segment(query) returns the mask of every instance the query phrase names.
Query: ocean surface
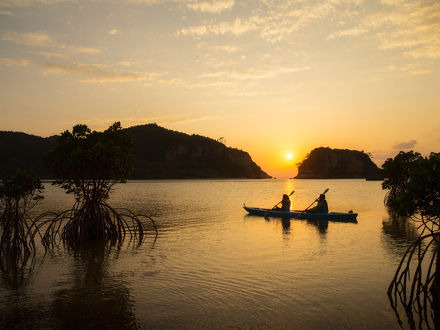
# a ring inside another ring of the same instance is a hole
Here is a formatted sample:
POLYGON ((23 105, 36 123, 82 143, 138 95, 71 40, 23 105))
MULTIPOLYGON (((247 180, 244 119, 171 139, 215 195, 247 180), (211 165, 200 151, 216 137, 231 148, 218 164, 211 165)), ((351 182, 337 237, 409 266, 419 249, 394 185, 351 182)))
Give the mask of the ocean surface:
MULTIPOLYGON (((115 186, 109 204, 149 215, 158 223, 159 235, 147 234, 141 245, 127 238, 120 248, 97 244, 85 250, 73 251, 62 246, 46 254, 41 248, 31 266, 25 269, 2 269, 0 281, 0 327, 5 328, 68 328, 219 329, 400 329, 385 293, 404 252, 417 235, 416 225, 410 221, 394 221, 383 206, 384 193, 381 182, 358 180, 197 180, 133 181, 115 186), (292 197, 292 209, 305 209, 325 188, 330 211, 353 211, 358 213, 358 223, 317 222, 248 216, 242 206, 272 207, 281 200, 282 194, 295 191, 292 197)), ((45 199, 33 212, 60 211, 72 206, 74 198, 59 188, 45 183, 45 199)))

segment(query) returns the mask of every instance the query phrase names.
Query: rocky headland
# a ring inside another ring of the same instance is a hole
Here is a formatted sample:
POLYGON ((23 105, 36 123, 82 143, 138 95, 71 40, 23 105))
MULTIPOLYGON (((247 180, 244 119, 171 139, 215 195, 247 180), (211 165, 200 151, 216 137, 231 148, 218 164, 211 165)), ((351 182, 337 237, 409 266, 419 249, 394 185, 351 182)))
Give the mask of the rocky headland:
POLYGON ((368 180, 378 180, 382 179, 381 171, 375 163, 370 158, 368 154, 362 151, 343 149, 332 149, 328 147, 320 147, 312 150, 303 161, 298 164, 298 175, 294 178, 301 179, 325 179, 364 178, 368 180))

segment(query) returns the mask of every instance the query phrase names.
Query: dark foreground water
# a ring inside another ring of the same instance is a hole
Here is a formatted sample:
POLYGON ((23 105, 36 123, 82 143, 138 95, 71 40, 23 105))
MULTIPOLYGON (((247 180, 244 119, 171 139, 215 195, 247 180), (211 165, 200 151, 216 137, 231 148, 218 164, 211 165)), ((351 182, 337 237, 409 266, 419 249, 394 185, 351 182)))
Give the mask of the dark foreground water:
MULTIPOLYGON (((411 222, 398 223, 390 219, 383 205, 384 193, 379 182, 355 180, 185 180, 181 181, 139 181, 117 186, 111 197, 110 204, 154 216, 159 226, 159 237, 147 236, 141 246, 127 240, 119 249, 97 244, 83 251, 71 251, 61 248, 43 257, 41 249, 30 271, 3 270, 0 282, 0 321, 3 328, 150 328, 199 329, 225 328, 344 329, 386 329, 399 328, 385 292, 406 247, 416 238, 417 230, 411 222), (330 188, 327 197, 331 211, 347 211, 351 209, 359 213, 357 224, 329 222, 319 223, 302 220, 283 221, 275 218, 249 217, 242 208, 243 202, 250 206, 271 207, 281 199, 282 194, 294 190, 293 209, 306 208, 325 188, 330 188)), ((56 187, 46 184, 45 198, 38 211, 67 209, 72 203, 72 198, 56 187)))

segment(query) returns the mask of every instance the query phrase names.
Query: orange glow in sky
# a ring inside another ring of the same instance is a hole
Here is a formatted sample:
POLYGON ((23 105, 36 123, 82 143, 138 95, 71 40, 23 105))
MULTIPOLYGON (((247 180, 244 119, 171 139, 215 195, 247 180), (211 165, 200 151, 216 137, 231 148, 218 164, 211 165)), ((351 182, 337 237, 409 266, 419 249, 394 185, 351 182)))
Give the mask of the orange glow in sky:
POLYGON ((218 139, 224 137, 226 145, 247 151, 255 162, 271 175, 278 177, 296 176, 296 164, 314 148, 323 146, 369 151, 378 165, 401 150, 414 150, 424 153, 438 150, 440 139, 440 16, 440 1, 298 1, 176 0, 66 1, 7 0, 0 3, 0 130, 20 131, 42 136, 57 134, 81 122, 99 131, 120 120, 124 127, 154 122, 169 129, 218 139))

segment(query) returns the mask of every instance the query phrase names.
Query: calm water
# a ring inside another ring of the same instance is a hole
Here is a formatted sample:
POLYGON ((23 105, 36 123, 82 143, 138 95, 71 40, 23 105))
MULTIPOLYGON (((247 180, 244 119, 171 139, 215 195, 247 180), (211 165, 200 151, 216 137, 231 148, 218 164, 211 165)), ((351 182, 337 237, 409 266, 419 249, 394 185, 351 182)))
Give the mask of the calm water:
MULTIPOLYGON (((379 182, 355 180, 185 180, 181 181, 139 181, 117 186, 109 204, 149 214, 157 220, 160 233, 156 241, 149 235, 140 246, 128 241, 119 249, 97 245, 85 251, 67 251, 62 248, 44 257, 39 253, 32 272, 15 274, 3 271, 0 283, 0 310, 2 327, 33 328, 71 328, 90 327, 135 328, 217 328, 354 329, 399 328, 388 302, 386 291, 395 269, 406 248, 418 233, 411 222, 397 223, 392 221, 383 206, 384 193, 379 182), (327 194, 330 211, 347 211, 351 209, 359 213, 358 223, 315 223, 302 220, 285 221, 247 216, 242 207, 244 201, 248 206, 271 207, 281 199, 282 194, 294 190, 293 209, 306 208, 325 188, 331 188, 327 194)), ((47 184, 43 202, 38 211, 66 209, 72 204, 72 198, 58 188, 47 184)))

